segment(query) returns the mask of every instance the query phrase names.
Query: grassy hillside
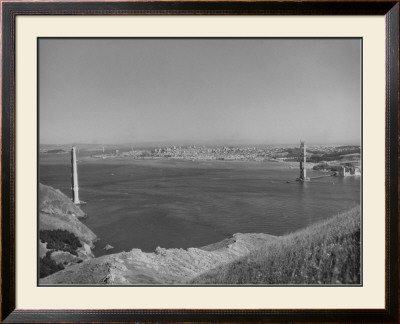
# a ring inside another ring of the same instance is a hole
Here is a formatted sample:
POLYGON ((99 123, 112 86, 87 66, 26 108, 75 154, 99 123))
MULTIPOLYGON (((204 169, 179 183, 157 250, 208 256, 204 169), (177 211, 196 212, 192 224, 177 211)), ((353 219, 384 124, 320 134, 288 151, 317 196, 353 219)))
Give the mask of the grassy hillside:
POLYGON ((85 216, 84 212, 76 205, 72 203, 71 199, 60 191, 48 186, 39 183, 39 230, 65 230, 74 234, 81 241, 88 244, 91 247, 93 247, 93 243, 97 238, 95 234, 85 225, 78 219, 85 216))
POLYGON ((76 205, 71 202, 71 199, 64 194, 60 191, 48 186, 39 183, 39 210, 45 213, 51 214, 72 215, 76 216, 78 218, 85 216, 84 212, 76 205))
POLYGON ((238 261, 216 268, 194 279, 189 283, 196 284, 356 284, 360 283, 360 209, 357 207, 347 212, 297 232, 279 238, 238 261))

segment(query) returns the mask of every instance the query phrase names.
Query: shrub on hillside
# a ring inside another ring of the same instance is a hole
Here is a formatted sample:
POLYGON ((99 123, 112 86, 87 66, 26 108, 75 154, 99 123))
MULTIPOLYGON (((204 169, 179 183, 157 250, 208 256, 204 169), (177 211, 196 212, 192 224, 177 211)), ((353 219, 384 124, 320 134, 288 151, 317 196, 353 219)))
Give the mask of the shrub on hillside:
POLYGON ((51 255, 52 251, 47 251, 46 255, 42 258, 40 258, 40 278, 43 278, 49 275, 64 269, 64 266, 61 264, 57 264, 52 258, 51 260, 51 255))
POLYGON ((40 239, 43 243, 47 242, 47 248, 53 250, 59 250, 67 252, 77 256, 77 252, 76 251, 78 247, 82 247, 82 245, 77 237, 72 233, 65 230, 61 230, 57 229, 58 230, 40 230, 40 239))

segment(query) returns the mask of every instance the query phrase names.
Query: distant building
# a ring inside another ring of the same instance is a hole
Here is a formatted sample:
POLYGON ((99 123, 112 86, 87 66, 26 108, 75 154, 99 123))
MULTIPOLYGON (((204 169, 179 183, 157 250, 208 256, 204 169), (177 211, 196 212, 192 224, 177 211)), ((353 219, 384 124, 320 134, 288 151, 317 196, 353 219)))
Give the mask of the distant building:
POLYGON ((338 176, 344 177, 349 176, 356 176, 361 175, 361 171, 360 167, 356 166, 339 166, 338 171, 338 176))

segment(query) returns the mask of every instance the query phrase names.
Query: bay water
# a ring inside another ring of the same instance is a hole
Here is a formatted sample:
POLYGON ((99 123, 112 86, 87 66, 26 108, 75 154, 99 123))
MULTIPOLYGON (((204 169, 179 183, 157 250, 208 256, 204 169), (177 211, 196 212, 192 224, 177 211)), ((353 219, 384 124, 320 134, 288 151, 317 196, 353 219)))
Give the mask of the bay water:
MULTIPOLYGON (((82 221, 100 238, 94 250, 96 256, 139 248, 147 252, 154 251, 156 247, 173 248, 199 247, 220 241, 231 236, 235 233, 265 233, 273 235, 284 235, 340 213, 360 204, 360 177, 321 177, 305 183, 294 181, 299 174, 298 167, 282 162, 194 161, 182 160, 158 160, 154 159, 138 160, 127 158, 97 159, 86 156, 79 159, 78 167, 80 199, 87 203, 81 207, 88 216, 82 221), (115 248, 107 252, 103 248, 109 243, 115 248)), ((39 175, 40 182, 61 190, 66 196, 71 196, 71 167, 69 154, 40 154, 39 175)), ((328 174, 320 171, 309 171, 308 176, 314 177, 328 174)))

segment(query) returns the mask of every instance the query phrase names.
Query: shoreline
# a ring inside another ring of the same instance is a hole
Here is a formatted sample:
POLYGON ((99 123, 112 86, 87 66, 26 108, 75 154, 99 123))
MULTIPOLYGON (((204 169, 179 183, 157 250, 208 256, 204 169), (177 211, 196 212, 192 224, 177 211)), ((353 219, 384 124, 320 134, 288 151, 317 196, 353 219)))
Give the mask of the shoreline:
MULTIPOLYGON (((176 158, 151 157, 143 158, 136 158, 117 156, 115 157, 101 158, 89 156, 84 156, 79 159, 80 164, 87 164, 91 163, 98 164, 108 164, 110 165, 124 162, 128 165, 132 164, 156 163, 158 162, 163 163, 180 163, 201 164, 205 163, 226 164, 241 164, 239 163, 248 164, 246 163, 257 165, 271 165, 280 166, 286 168, 295 169, 299 168, 299 162, 276 160, 266 160, 262 161, 252 160, 230 159, 218 160, 220 159, 198 159, 176 158)), ((64 160, 52 160, 48 158, 52 156, 46 154, 44 159, 40 160, 40 164, 70 164, 69 158, 64 160)), ((306 165, 306 169, 312 170, 313 167, 319 163, 307 162, 306 165)), ((60 154, 56 155, 60 157, 60 154)))

